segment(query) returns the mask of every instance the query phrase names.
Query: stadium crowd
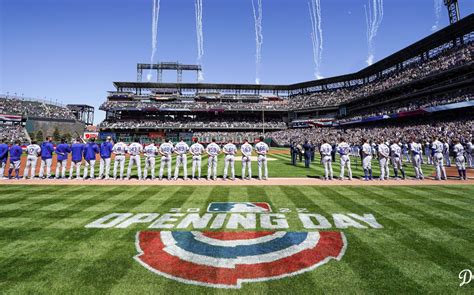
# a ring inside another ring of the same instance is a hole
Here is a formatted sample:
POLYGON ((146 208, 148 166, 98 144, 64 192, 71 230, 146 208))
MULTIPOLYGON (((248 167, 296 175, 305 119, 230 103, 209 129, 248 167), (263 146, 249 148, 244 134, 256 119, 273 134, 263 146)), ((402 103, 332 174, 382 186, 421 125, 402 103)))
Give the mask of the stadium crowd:
POLYGON ((450 104, 455 103, 472 101, 472 94, 464 94, 456 96, 444 95, 439 95, 431 96, 416 100, 412 100, 392 103, 381 106, 365 108, 359 112, 356 113, 350 116, 347 116, 342 119, 338 120, 341 123, 364 118, 387 115, 395 114, 419 110, 426 108, 437 106, 450 104))
MULTIPOLYGON (((120 129, 134 129, 141 128, 166 129, 170 128, 187 129, 221 128, 224 129, 253 129, 257 126, 261 127, 263 122, 253 121, 235 121, 231 120, 211 121, 180 120, 176 121, 172 119, 166 120, 156 120, 148 121, 126 120, 115 122, 104 121, 100 124, 99 128, 120 129)), ((273 121, 266 121, 263 126, 268 129, 282 129, 286 128, 286 123, 282 122, 278 119, 273 121)))
POLYGON ((355 86, 351 88, 342 88, 335 90, 314 93, 309 95, 301 95, 290 98, 290 109, 296 109, 318 107, 336 106, 360 98, 376 94, 384 91, 428 76, 437 73, 471 62, 474 54, 474 45, 472 43, 461 48, 449 49, 439 54, 429 61, 424 61, 420 59, 407 66, 402 70, 398 72, 395 71, 381 78, 362 86, 355 86))
POLYGON ((9 139, 13 142, 20 141, 21 143, 25 143, 28 142, 28 138, 26 136, 26 131, 24 127, 20 125, 13 126, 11 125, 6 125, 0 124, 0 138, 4 138, 9 139))
POLYGON ((288 105, 287 101, 279 102, 208 102, 201 102, 197 101, 189 102, 166 102, 152 101, 148 102, 140 101, 107 101, 100 106, 100 110, 128 110, 141 111, 153 109, 170 109, 174 110, 207 111, 221 110, 234 111, 242 110, 245 111, 288 111, 288 105))
POLYGON ((29 100, 25 100, 21 98, 17 97, 5 96, 0 96, 0 114, 5 114, 24 115, 33 117, 57 119, 74 120, 75 117, 68 108, 40 101, 29 100))
POLYGON ((420 141, 425 142, 429 141, 434 136, 451 139, 458 138, 463 142, 471 141, 474 136, 474 120, 458 119, 460 120, 441 122, 433 122, 415 123, 407 125, 390 125, 373 127, 321 128, 295 129, 290 129, 268 133, 267 136, 272 138, 278 145, 287 146, 294 142, 298 142, 311 141, 315 143, 320 143, 323 138, 331 142, 337 142, 338 138, 343 136, 349 144, 358 144, 365 138, 371 141, 376 142, 382 139, 389 140, 397 140, 401 139, 406 142, 409 142, 411 138, 415 138, 420 141))

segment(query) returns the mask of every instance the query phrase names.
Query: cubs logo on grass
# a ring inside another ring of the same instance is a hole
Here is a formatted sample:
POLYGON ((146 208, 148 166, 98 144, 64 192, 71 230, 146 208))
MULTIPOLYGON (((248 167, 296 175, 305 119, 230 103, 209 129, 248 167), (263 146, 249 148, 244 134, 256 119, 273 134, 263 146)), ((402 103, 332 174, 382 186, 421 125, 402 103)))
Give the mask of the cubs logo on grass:
MULTIPOLYGON (((240 288, 242 283, 269 280, 290 276, 309 271, 333 259, 339 260, 344 255, 346 244, 345 235, 339 232, 295 232, 273 231, 216 232, 182 231, 143 231, 136 234, 136 247, 139 254, 134 257, 139 263, 151 271, 168 278, 187 283, 220 288, 240 288)), ((272 211, 268 203, 260 202, 214 202, 209 204, 207 211, 217 213, 267 213, 272 211)))

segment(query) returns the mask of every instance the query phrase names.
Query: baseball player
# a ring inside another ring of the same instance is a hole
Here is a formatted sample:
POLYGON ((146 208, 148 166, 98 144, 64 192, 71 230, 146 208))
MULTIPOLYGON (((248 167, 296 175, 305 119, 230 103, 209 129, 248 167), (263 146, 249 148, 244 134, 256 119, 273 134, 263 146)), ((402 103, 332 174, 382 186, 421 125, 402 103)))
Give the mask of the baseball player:
POLYGON ((61 139, 61 143, 57 146, 55 151, 57 155, 57 160, 55 177, 57 180, 61 176, 62 180, 66 178, 66 169, 68 158, 68 156, 71 151, 70 146, 67 144, 65 138, 61 139))
POLYGON ((202 153, 203 155, 205 149, 203 145, 199 143, 197 138, 194 139, 194 144, 190 146, 190 151, 192 155, 192 179, 195 179, 195 175, 196 169, 197 167, 198 172, 197 176, 197 180, 199 180, 201 176, 201 165, 202 153))
POLYGON ((466 170, 466 166, 465 151, 463 145, 457 139, 453 142, 455 143, 453 150, 455 154, 455 161, 458 171, 460 179, 461 180, 467 180, 466 170))
POLYGON ((410 149, 412 156, 412 163, 415 171, 416 179, 421 180, 425 179, 424 178, 424 177, 421 165, 422 159, 421 161, 422 155, 422 150, 423 148, 421 144, 416 142, 413 138, 412 141, 410 145, 410 149))
POLYGON ((466 144, 466 153, 467 167, 473 168, 474 166, 474 159, 473 155, 474 151, 474 145, 472 141, 470 139, 466 144))
POLYGON ((28 145, 26 149, 27 153, 27 159, 25 168, 23 174, 23 179, 27 179, 29 171, 30 172, 30 178, 33 179, 35 178, 37 161, 41 153, 41 149, 39 145, 38 145, 36 141, 32 141, 30 145, 28 145))
POLYGON ((450 150, 450 146, 447 139, 442 141, 444 147, 443 150, 443 156, 446 162, 446 166, 449 167, 451 167, 450 150))
POLYGON ((46 168, 46 178, 51 178, 51 177, 52 156, 54 151, 54 147, 52 143, 52 137, 47 137, 46 141, 42 143, 41 148, 41 163, 40 167, 39 178, 45 178, 44 175, 44 171, 46 168))
POLYGON ((381 141, 379 145, 378 146, 378 157, 381 174, 379 179, 382 180, 388 180, 389 178, 389 166, 390 148, 389 148, 387 143, 381 141))
POLYGON ((213 180, 216 180, 217 176, 217 170, 218 156, 221 152, 221 148, 216 143, 214 138, 213 137, 211 144, 209 144, 206 148, 206 152, 209 156, 208 161, 208 165, 207 180, 211 180, 211 175, 213 180))
POLYGON ((111 156, 113 149, 113 145, 111 136, 107 136, 106 141, 101 144, 99 148, 100 152, 100 159, 99 174, 98 178, 100 179, 104 178, 104 171, 105 173, 105 179, 108 180, 110 176, 111 156))
POLYGON ((400 169, 402 176, 403 181, 405 178, 405 172, 403 167, 402 156, 402 155, 401 140, 399 145, 395 141, 390 147, 391 155, 391 159, 394 170, 395 178, 398 179, 398 172, 400 169))
POLYGON ((9 150, 10 158, 10 164, 8 174, 8 178, 12 180, 12 173, 14 169, 15 171, 16 179, 20 179, 20 176, 19 171, 20 173, 21 158, 23 151, 20 145, 21 143, 20 141, 16 141, 15 144, 12 145, 9 150))
POLYGON ((96 160, 96 156, 100 151, 98 146, 95 142, 95 138, 91 138, 89 142, 85 145, 83 153, 84 158, 85 162, 84 172, 83 179, 86 180, 88 176, 88 171, 90 167, 90 179, 94 179, 95 177, 95 173, 94 169, 96 160))
POLYGON ((183 179, 186 180, 188 175, 187 172, 187 154, 189 150, 189 147, 187 143, 186 144, 182 138, 175 146, 174 151, 177 155, 176 162, 174 177, 174 180, 177 180, 179 175, 179 170, 182 165, 183 168, 183 179))
POLYGON ((71 147, 71 153, 72 157, 71 162, 69 174, 69 179, 72 179, 73 177, 74 168, 76 168, 76 179, 80 179, 80 170, 82 162, 84 149, 84 144, 82 143, 80 138, 77 138, 73 143, 71 147))
POLYGON ((340 141, 337 147, 337 152, 339 153, 340 157, 340 180, 344 180, 344 172, 346 166, 348 170, 349 181, 350 180, 352 180, 352 176, 350 156, 351 149, 348 143, 346 143, 344 139, 340 137, 340 141))
POLYGON ((162 180, 164 167, 166 164, 167 168, 167 176, 168 180, 171 180, 171 168, 172 156, 171 156, 174 150, 174 148, 172 144, 169 140, 170 139, 165 139, 165 143, 161 144, 159 148, 159 152, 161 155, 161 159, 159 175, 159 179, 162 180))
POLYGON ((364 179, 365 181, 372 180, 372 165, 371 167, 372 159, 372 147, 369 143, 368 140, 364 139, 363 141, 362 148, 362 165, 364 172, 364 179))
POLYGON ((117 178, 117 171, 119 175, 120 180, 123 180, 123 178, 125 163, 126 158, 125 156, 127 152, 128 148, 128 147, 125 143, 121 141, 113 145, 112 152, 115 154, 113 172, 113 179, 116 180, 117 178), (117 170, 119 169, 119 173, 117 170))
POLYGON ((143 150, 143 146, 140 144, 136 142, 130 144, 128 148, 128 152, 130 155, 128 168, 127 173, 127 180, 129 180, 130 179, 133 166, 136 165, 137 167, 137 171, 138 179, 140 180, 142 179, 141 168, 141 158, 140 156, 143 150))
POLYGON ((229 140, 227 144, 223 147, 223 152, 225 155, 225 163, 224 167, 223 180, 227 179, 229 165, 230 165, 231 171, 231 176, 232 174, 231 180, 235 180, 235 171, 234 167, 235 161, 235 155, 237 151, 235 144, 233 144, 232 140, 229 140))
MULTIPOLYGON (((246 179, 250 180, 252 178, 251 161, 251 157, 253 149, 252 145, 250 145, 247 139, 246 140, 245 138, 244 143, 241 147, 242 159, 242 180, 246 179), (248 170, 248 174, 247 178, 245 177, 246 171, 247 170, 248 170)), ((295 148, 295 155, 294 157, 296 162, 296 156, 297 152, 295 148)))
POLYGON ((324 180, 332 180, 333 178, 332 159, 331 155, 332 151, 332 146, 328 143, 326 139, 323 139, 323 143, 320 148, 321 158, 322 163, 324 167, 325 173, 324 180))
POLYGON ((5 138, 3 138, 0 145, 0 179, 5 179, 5 174, 4 176, 6 164, 7 163, 9 147, 7 143, 5 138))
POLYGON ((267 154, 269 150, 269 149, 268 145, 264 142, 264 137, 260 137, 258 142, 255 146, 255 150, 258 155, 258 162, 259 176, 259 180, 262 180, 262 166, 264 170, 263 179, 266 180, 268 179, 267 154))
POLYGON ((151 180, 155 180, 155 174, 156 156, 158 153, 158 149, 154 143, 151 143, 144 148, 145 160, 145 165, 143 175, 143 179, 146 180, 148 175, 148 169, 150 169, 151 179, 151 180))
MULTIPOLYGON (((430 144, 428 140, 425 143, 424 148, 424 152, 427 158, 427 163, 428 165, 432 165, 433 163, 433 159, 430 144)), ((423 163, 423 157, 421 160, 421 163, 423 163)))
POLYGON ((444 165, 444 155, 443 157, 444 144, 436 137, 435 136, 434 140, 431 145, 433 157, 433 161, 436 169, 436 180, 446 180, 446 171, 444 165))
POLYGON ((402 143, 401 141, 399 145, 402 149, 403 157, 405 162, 410 162, 409 152, 409 148, 407 143, 402 143))

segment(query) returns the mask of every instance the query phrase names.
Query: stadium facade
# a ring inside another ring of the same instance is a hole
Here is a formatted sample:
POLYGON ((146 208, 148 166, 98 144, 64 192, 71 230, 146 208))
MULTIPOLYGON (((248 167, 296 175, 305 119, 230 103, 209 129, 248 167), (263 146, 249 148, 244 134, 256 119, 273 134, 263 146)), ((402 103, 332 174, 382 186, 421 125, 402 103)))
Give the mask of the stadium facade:
MULTIPOLYGON (((115 90, 109 92, 107 99, 99 108, 106 112, 106 119, 99 125, 102 136, 111 135, 115 138, 127 141, 137 140, 143 142, 168 137, 175 141, 179 136, 188 140, 198 136, 202 142, 209 142, 212 136, 222 142, 231 139, 240 143, 246 136, 251 140, 264 133, 295 128, 338 127, 392 120, 401 120, 458 117, 473 118, 474 42, 474 14, 463 19, 355 73, 324 79, 288 85, 215 84, 201 83, 181 83, 178 63, 172 68, 178 71, 178 83, 162 83, 159 73, 157 82, 141 82, 142 67, 137 67, 138 82, 114 82, 115 90)), ((160 65, 151 65, 150 69, 160 70, 160 65)))

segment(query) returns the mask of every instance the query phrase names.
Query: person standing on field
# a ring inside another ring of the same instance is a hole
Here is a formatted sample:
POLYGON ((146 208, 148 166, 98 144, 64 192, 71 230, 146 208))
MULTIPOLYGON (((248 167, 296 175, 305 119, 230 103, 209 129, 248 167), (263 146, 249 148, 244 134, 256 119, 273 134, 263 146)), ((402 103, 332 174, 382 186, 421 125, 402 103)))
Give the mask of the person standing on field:
POLYGON ((190 147, 190 151, 192 155, 192 179, 195 179, 196 174, 195 173, 197 168, 197 180, 199 180, 201 176, 201 166, 202 154, 203 154, 205 150, 203 145, 199 143, 197 138, 194 139, 194 144, 190 147))
POLYGON ((167 179, 171 181, 171 168, 172 156, 171 156, 174 150, 173 144, 168 140, 170 139, 165 139, 165 143, 161 144, 159 148, 159 152, 161 156, 160 168, 159 173, 159 179, 162 180, 164 167, 167 166, 167 179))
POLYGON ((113 179, 116 180, 117 178, 117 172, 119 175, 120 180, 123 180, 124 174, 125 164, 126 158, 125 156, 129 147, 125 143, 121 141, 114 145, 112 151, 115 155, 114 160, 113 175, 113 179))
POLYGON ((259 181, 260 180, 267 180, 268 178, 267 154, 269 150, 269 149, 268 145, 264 142, 264 137, 260 137, 260 141, 255 145, 255 151, 257 152, 258 156, 259 181), (262 174, 262 168, 263 170, 263 177, 262 174))
POLYGON ((65 179, 66 177, 66 169, 68 158, 68 156, 71 151, 71 149, 64 138, 61 138, 61 143, 57 146, 55 151, 57 155, 57 160, 55 178, 58 179, 60 178, 65 179))
POLYGON ((51 178, 51 174, 52 158, 54 150, 54 147, 52 143, 52 137, 47 137, 46 141, 42 143, 41 148, 41 163, 40 167, 39 178, 44 179, 44 174, 46 168, 46 178, 51 178))
POLYGON ((74 168, 76 168, 76 179, 80 179, 80 171, 83 158, 83 154, 85 146, 81 141, 81 138, 78 137, 73 143, 71 147, 71 152, 72 156, 69 174, 69 179, 72 179, 73 177, 74 168))
POLYGON ((182 138, 175 146, 174 151, 177 154, 174 178, 174 180, 177 180, 179 176, 179 172, 181 165, 183 168, 183 179, 186 180, 188 176, 187 171, 187 154, 189 150, 189 147, 187 143, 186 144, 182 138))
POLYGON ((41 153, 41 149, 39 145, 38 145, 36 141, 32 141, 30 145, 28 145, 26 149, 27 153, 27 159, 25 168, 23 174, 23 179, 27 179, 28 177, 28 173, 31 172, 30 175, 30 179, 34 179, 36 174, 36 167, 38 159, 41 153))
POLYGON ((108 180, 110 176, 111 156, 113 148, 112 138, 109 136, 107 136, 106 141, 101 144, 100 145, 100 155, 99 178, 100 179, 104 178, 104 172, 105 174, 105 179, 108 180))
POLYGON ((83 154, 85 162, 84 172, 83 179, 86 180, 88 176, 88 171, 90 167, 90 179, 95 179, 95 173, 94 169, 96 161, 96 155, 100 153, 99 148, 97 144, 95 142, 95 138, 90 138, 90 141, 85 145, 83 154))
POLYGON ((154 143, 151 143, 144 148, 145 160, 145 164, 143 176, 143 180, 146 180, 148 175, 148 169, 150 170, 151 178, 151 180, 155 180, 155 173, 156 157, 158 153, 158 149, 154 143))
POLYGON ((218 156, 221 152, 221 148, 216 143, 214 138, 213 137, 212 142, 212 143, 207 146, 206 151, 209 157, 208 160, 208 165, 207 180, 210 180, 212 176, 213 181, 217 179, 217 172, 218 156))
POLYGON ((141 156, 140 156, 143 150, 143 146, 139 143, 135 142, 130 144, 128 148, 128 152, 130 155, 128 168, 127 173, 127 180, 129 180, 130 179, 133 166, 136 165, 137 167, 137 175, 139 180, 143 179, 142 178, 141 171, 141 156))
MULTIPOLYGON (((246 140, 245 138, 244 143, 241 147, 242 159, 242 180, 246 179, 249 180, 252 178, 251 158, 253 149, 252 145, 250 145, 247 139, 246 140), (249 176, 245 177, 247 169, 248 171, 248 175, 249 176)), ((295 158, 296 160, 296 155, 295 158)))
POLYGON ((227 179, 229 165, 230 165, 231 173, 231 180, 235 180, 235 168, 234 170, 235 156, 237 150, 236 146, 233 144, 232 140, 229 140, 227 144, 223 147, 223 151, 225 155, 225 163, 224 167, 223 180, 227 179))
POLYGON ((332 150, 332 146, 328 143, 326 139, 323 139, 323 143, 320 148, 321 160, 322 163, 324 167, 325 173, 324 180, 332 180, 333 178, 332 157, 331 158, 332 150))

